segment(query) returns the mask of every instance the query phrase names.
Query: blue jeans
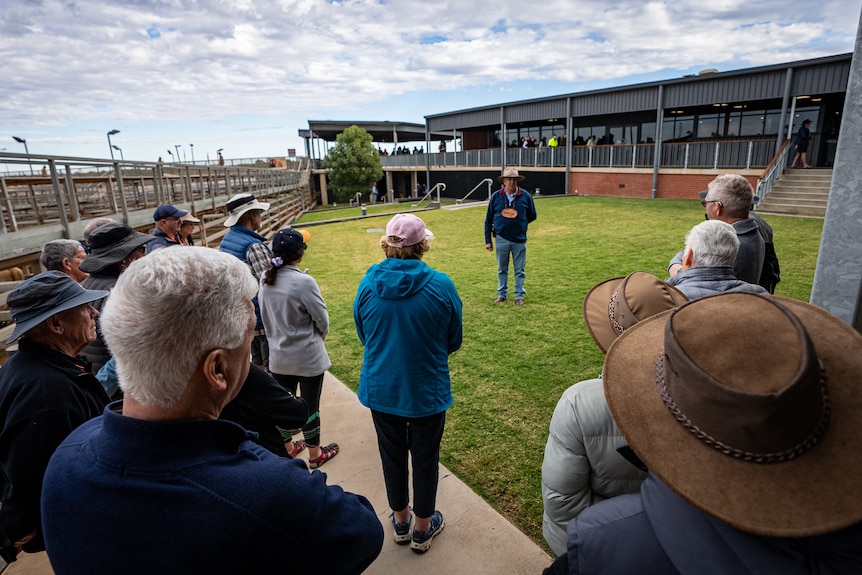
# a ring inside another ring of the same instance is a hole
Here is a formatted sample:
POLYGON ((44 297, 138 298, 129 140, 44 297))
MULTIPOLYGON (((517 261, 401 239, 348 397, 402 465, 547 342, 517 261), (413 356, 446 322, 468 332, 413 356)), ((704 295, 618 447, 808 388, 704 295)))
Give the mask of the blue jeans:
POLYGON ((414 510, 417 517, 426 518, 432 515, 435 509, 438 483, 439 451, 445 424, 446 412, 418 418, 409 418, 371 410, 372 417, 377 434, 378 446, 381 458, 388 502, 392 511, 400 511, 409 505, 409 485, 408 454, 412 457, 414 510))
POLYGON ((497 235, 496 252, 498 267, 498 285, 497 292, 500 297, 507 298, 508 290, 509 260, 509 255, 511 254, 515 277, 515 299, 523 299, 525 292, 524 288, 525 272, 526 250, 526 243, 521 243, 511 242, 497 235))

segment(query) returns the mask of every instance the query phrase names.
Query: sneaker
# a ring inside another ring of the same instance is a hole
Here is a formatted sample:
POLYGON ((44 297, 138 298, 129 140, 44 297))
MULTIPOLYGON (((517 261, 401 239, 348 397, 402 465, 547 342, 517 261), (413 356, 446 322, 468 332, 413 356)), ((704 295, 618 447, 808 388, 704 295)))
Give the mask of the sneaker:
POLYGON ((441 533, 445 525, 443 517, 440 511, 435 510, 430 519, 430 526, 427 531, 421 532, 414 529, 412 534, 411 549, 416 553, 422 554, 429 550, 434 537, 441 533))
POLYGON ((411 539, 411 535, 410 530, 413 517, 412 512, 407 522, 403 523, 398 523, 395 521, 394 512, 390 516, 394 531, 394 539, 397 544, 402 545, 408 544, 411 539))

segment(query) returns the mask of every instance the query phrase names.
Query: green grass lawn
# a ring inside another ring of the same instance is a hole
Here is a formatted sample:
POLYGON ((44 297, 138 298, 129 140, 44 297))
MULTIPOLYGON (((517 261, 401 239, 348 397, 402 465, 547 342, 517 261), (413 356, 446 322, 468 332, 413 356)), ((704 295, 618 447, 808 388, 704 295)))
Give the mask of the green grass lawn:
MULTIPOLYGON (((464 346, 450 358, 455 403, 448 413, 441 455, 441 462, 534 540, 542 546, 540 476, 549 419, 562 392, 571 385, 601 373, 603 356, 586 331, 581 312, 585 293, 598 282, 642 269, 664 278, 667 262, 683 246, 685 233, 704 218, 701 206, 691 200, 652 200, 587 197, 556 197, 537 200, 538 219, 529 230, 525 307, 495 303, 496 269, 495 256, 484 249, 484 207, 430 211, 419 214, 436 236, 424 261, 451 276, 463 300, 464 346)), ((383 259, 379 241, 388 218, 379 217, 311 227, 312 237, 303 264, 318 282, 330 313, 331 331, 326 343, 333 364, 330 372, 356 391, 363 352, 355 332, 351 308, 357 287, 368 266, 383 259)), ((805 301, 810 297, 823 220, 765 215, 773 229, 782 272, 777 294, 805 301)), ((368 206, 369 214, 394 210, 395 206, 368 206)))

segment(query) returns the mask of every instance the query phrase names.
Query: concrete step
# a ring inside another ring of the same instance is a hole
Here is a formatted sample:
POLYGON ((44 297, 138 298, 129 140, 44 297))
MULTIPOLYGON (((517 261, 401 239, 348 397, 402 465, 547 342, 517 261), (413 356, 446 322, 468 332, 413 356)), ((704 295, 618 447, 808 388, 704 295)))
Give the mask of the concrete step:
POLYGON ((764 213, 782 215, 797 215, 824 218, 826 211, 826 205, 819 207, 794 204, 763 204, 757 207, 757 213, 764 213))
POLYGON ((827 190, 789 190, 777 187, 772 189, 768 195, 767 198, 798 199, 827 199, 829 195, 827 190))

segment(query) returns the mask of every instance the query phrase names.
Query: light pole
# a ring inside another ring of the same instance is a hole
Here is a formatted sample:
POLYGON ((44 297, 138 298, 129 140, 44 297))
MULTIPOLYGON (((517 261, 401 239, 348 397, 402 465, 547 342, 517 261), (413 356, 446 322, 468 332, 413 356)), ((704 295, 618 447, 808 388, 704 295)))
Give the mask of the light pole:
MULTIPOLYGON (((29 155, 29 152, 27 144, 26 139, 14 136, 11 137, 16 141, 16 142, 21 143, 24 145, 26 154, 29 155)), ((32 176, 33 174, 33 170, 32 163, 30 163, 30 172, 32 176)))
POLYGON ((219 165, 224 165, 224 161, 222 155, 223 148, 219 148, 217 151, 218 161, 219 165))
POLYGON ((118 150, 120 152, 121 156, 121 159, 124 163, 124 157, 123 152, 121 148, 115 145, 111 145, 112 149, 118 150))
POLYGON ((115 129, 110 130, 112 131, 107 132, 107 137, 109 145, 109 149, 111 156, 112 160, 114 159, 113 150, 113 146, 111 142, 111 136, 120 133, 120 131, 115 129))
POLYGON ((174 147, 176 151, 176 161, 179 162, 181 161, 180 156, 179 145, 175 145, 174 147))
POLYGON ((192 143, 189 144, 191 150, 192 164, 196 163, 195 162, 194 155, 194 144, 192 143))
POLYGON ((173 154, 170 149, 167 149, 167 153, 171 156, 171 160, 172 162, 174 161, 173 154))

